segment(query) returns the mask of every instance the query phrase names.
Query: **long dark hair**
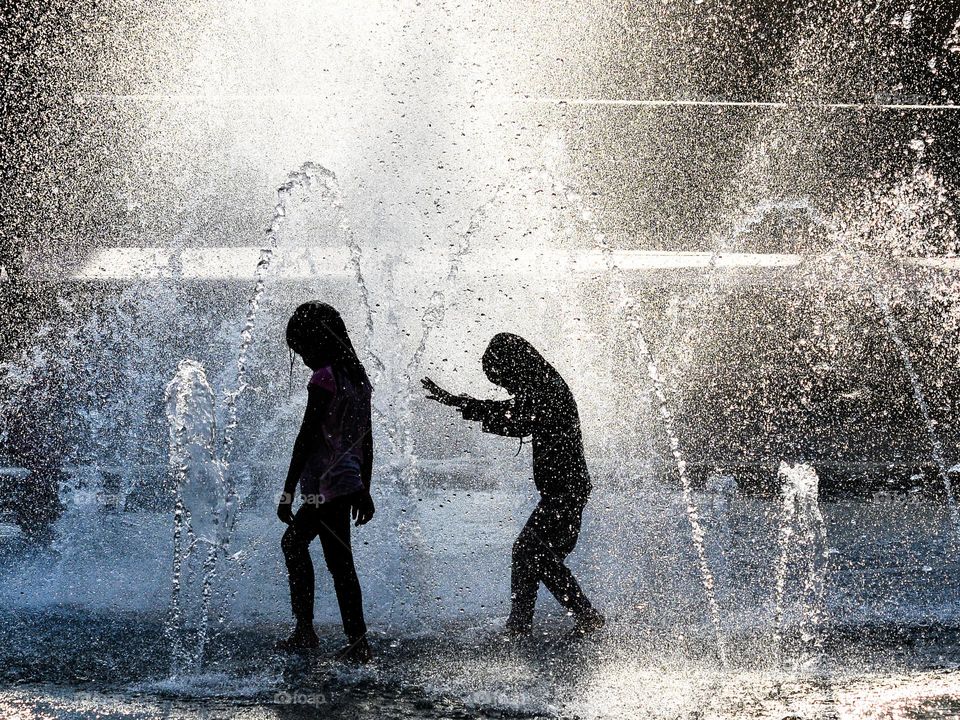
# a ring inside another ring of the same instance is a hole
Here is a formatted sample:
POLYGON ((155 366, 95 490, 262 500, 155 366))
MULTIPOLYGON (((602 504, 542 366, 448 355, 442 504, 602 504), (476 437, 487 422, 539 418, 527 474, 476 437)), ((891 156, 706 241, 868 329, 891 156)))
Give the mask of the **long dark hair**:
POLYGON ((368 376, 351 342, 342 318, 337 310, 330 305, 318 300, 312 300, 302 304, 295 310, 287 324, 286 333, 286 341, 292 352, 303 355, 305 350, 316 349, 330 358, 331 364, 343 371, 354 385, 370 390, 371 386, 368 376))

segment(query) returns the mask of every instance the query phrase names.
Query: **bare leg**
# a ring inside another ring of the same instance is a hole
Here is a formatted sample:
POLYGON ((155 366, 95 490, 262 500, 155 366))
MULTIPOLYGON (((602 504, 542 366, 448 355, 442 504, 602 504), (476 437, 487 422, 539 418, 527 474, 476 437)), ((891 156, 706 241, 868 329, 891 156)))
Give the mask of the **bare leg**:
POLYGON ((315 582, 314 568, 309 551, 309 544, 316 535, 314 511, 310 506, 302 506, 295 515, 293 522, 284 533, 281 543, 288 572, 292 611, 296 619, 296 629, 289 639, 280 644, 280 649, 289 650, 317 646, 317 639, 313 626, 315 582))
POLYGON ((355 568, 350 539, 350 507, 348 502, 339 499, 320 507, 317 529, 327 566, 332 576, 345 633, 351 643, 365 636, 367 629, 364 618, 362 602, 362 591, 355 568))

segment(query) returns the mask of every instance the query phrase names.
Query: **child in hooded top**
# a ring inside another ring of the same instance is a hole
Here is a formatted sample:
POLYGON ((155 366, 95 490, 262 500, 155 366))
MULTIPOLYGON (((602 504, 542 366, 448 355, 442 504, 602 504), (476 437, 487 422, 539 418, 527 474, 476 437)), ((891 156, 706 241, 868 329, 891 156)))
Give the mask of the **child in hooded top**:
POLYGON ((576 545, 581 526, 582 513, 592 488, 584 456, 578 409, 570 389, 555 368, 525 339, 511 333, 498 333, 490 342, 482 358, 483 371, 491 382, 504 388, 513 398, 504 401, 480 400, 464 395, 451 395, 427 377, 422 381, 430 399, 458 408, 465 420, 481 421, 483 432, 522 438, 532 435, 533 477, 541 499, 513 546, 511 584, 512 608, 507 624, 508 633, 523 636, 531 631, 538 588, 541 581, 575 617, 577 630, 584 633, 603 627, 604 618, 590 603, 564 561, 576 545))
POLYGON ((371 429, 371 387, 365 371, 351 343, 341 316, 333 307, 317 300, 299 305, 287 324, 286 339, 292 352, 298 354, 313 373, 308 383, 308 405, 294 447, 277 515, 288 527, 281 542, 289 577, 292 610, 297 624, 291 636, 277 645, 279 649, 290 651, 317 647, 319 641, 313 626, 315 579, 308 546, 313 539, 319 537, 327 567, 331 573, 348 644, 340 654, 342 660, 365 663, 371 659, 362 605, 362 595, 351 550, 350 525, 351 516, 360 527, 374 516, 374 506, 370 493, 373 452, 371 429), (293 496, 298 484, 303 502, 294 515, 293 496))

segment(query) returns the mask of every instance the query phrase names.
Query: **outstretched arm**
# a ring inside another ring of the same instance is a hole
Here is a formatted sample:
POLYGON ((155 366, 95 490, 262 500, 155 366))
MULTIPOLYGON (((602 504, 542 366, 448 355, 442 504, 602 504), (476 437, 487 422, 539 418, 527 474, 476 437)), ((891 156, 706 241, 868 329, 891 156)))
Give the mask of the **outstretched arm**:
POLYGON ((441 388, 430 378, 423 378, 421 382, 428 393, 427 397, 442 404, 455 407, 463 414, 465 419, 472 420, 480 420, 483 413, 483 408, 486 404, 495 401, 480 400, 465 394, 454 395, 441 388))
POLYGON ((532 410, 524 408, 514 399, 504 401, 482 400, 466 395, 454 395, 441 388, 429 378, 423 378, 422 383, 428 393, 428 398, 447 405, 457 407, 465 420, 480 421, 484 432, 510 437, 526 437, 532 434, 535 425, 539 419, 532 410))
POLYGON ((462 412, 466 419, 481 421, 483 432, 509 437, 526 437, 531 435, 537 420, 536 413, 522 410, 514 399, 504 401, 478 401, 480 405, 476 412, 468 412, 465 408, 462 412))
POLYGON ((455 395, 445 390, 438 385, 430 377, 425 377, 420 381, 427 393, 427 398, 438 402, 445 405, 461 408, 481 401, 464 394, 455 395))

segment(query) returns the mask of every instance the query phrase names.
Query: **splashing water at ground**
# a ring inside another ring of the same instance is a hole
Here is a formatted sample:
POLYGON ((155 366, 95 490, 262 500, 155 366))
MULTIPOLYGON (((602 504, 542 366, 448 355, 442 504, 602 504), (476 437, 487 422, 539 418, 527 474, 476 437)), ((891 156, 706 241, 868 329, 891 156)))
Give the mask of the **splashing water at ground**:
POLYGON ((806 464, 792 465, 782 462, 778 473, 782 481, 782 511, 779 534, 780 556, 776 572, 775 645, 782 661, 786 659, 783 638, 790 568, 794 566, 798 571, 796 594, 798 610, 798 616, 795 622, 799 629, 799 656, 796 661, 799 669, 810 670, 817 661, 822 640, 819 636, 819 624, 823 621, 824 570, 827 548, 826 528, 819 507, 818 487, 819 479, 814 469, 806 464))
POLYGON ((170 467, 176 487, 173 521, 173 566, 170 615, 166 629, 170 641, 174 677, 199 672, 203 669, 213 597, 216 591, 217 567, 228 544, 237 509, 238 500, 235 489, 225 472, 224 462, 219 458, 213 392, 200 365, 194 361, 183 360, 166 390, 167 410, 170 426, 170 467))

